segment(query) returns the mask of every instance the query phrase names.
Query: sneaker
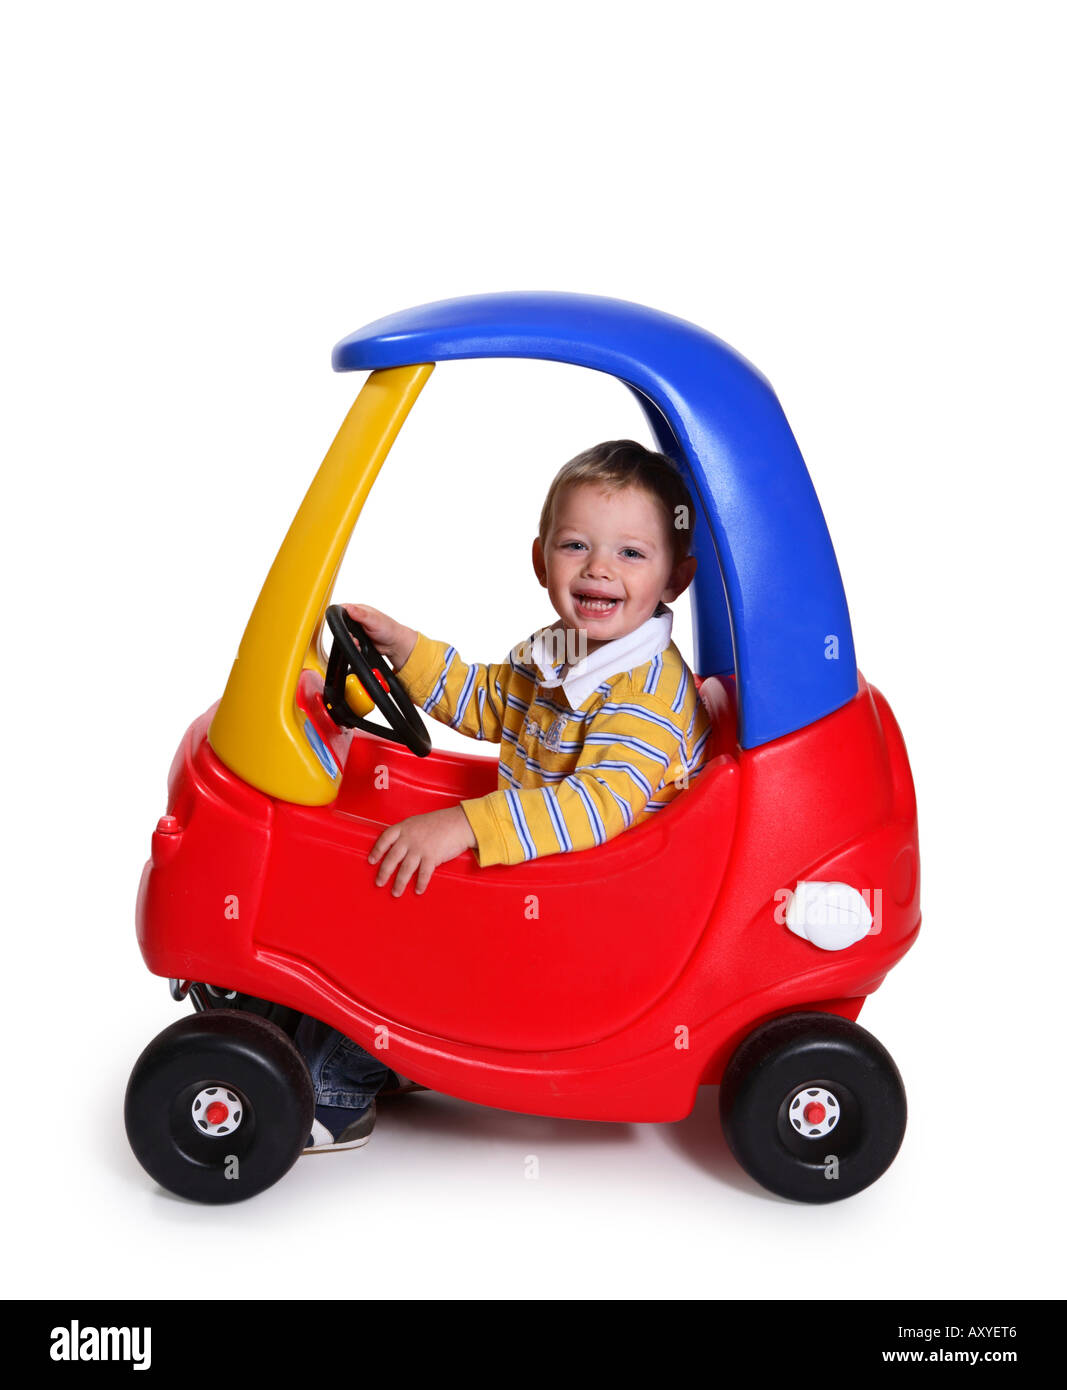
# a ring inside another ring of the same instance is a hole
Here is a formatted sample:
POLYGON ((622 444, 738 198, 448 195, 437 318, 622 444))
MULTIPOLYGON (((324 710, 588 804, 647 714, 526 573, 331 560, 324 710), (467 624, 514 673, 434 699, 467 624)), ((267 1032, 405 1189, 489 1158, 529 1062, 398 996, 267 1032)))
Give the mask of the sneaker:
POLYGON ((366 1109, 359 1111, 338 1107, 316 1106, 315 1116, 304 1154, 360 1148, 367 1143, 375 1125, 376 1106, 373 1100, 366 1109))

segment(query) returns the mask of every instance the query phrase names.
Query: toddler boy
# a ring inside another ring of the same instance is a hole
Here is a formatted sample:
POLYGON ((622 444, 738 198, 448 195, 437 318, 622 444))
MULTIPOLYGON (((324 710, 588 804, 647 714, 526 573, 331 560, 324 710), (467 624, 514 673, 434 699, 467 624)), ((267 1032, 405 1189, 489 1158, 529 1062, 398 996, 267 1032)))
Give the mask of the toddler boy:
MULTIPOLYGON (((436 867, 471 848, 483 867, 596 846, 662 810, 702 767, 710 726, 692 676, 671 638, 672 615, 666 606, 688 588, 697 564, 689 552, 692 504, 682 478, 668 459, 629 440, 602 443, 574 458, 557 473, 545 500, 532 555, 534 570, 560 620, 557 626, 539 630, 498 665, 466 665, 451 646, 431 640, 370 607, 347 607, 389 661, 412 699, 435 718, 472 737, 501 744, 497 791, 448 808, 408 818, 383 830, 368 857, 378 867, 375 882, 399 897, 414 878, 414 893, 424 893, 436 867)), ((351 1040, 307 1017, 295 1034, 316 1086, 317 1110, 308 1151, 356 1147, 366 1142, 375 1121, 374 1096, 387 1084, 411 1087, 351 1040)))

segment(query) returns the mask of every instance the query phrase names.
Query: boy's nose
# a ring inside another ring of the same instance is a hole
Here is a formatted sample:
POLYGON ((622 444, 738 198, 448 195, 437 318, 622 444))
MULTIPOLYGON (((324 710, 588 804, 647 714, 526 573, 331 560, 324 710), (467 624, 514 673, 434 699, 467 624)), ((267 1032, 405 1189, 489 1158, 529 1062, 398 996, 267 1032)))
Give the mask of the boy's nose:
POLYGON ((611 573, 610 556, 592 552, 589 557, 585 569, 585 574, 590 578, 610 578, 611 573))

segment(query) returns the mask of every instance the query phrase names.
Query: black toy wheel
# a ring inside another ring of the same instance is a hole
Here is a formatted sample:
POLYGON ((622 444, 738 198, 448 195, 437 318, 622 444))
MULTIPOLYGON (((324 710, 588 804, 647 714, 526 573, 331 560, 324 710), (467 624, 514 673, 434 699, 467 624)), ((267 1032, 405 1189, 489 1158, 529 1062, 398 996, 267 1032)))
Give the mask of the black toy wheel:
POLYGON ((292 1042, 276 1024, 256 1015, 222 1008, 182 1018, 159 1034, 144 1050, 132 1070, 125 1097, 125 1123, 129 1142, 140 1163, 158 1183, 179 1196, 207 1203, 237 1202, 261 1192, 287 1173, 306 1144, 314 1117, 314 1092, 307 1068, 292 1042))
POLYGON ((835 1015, 803 1012, 774 1019, 758 1027, 739 1047, 726 1069, 720 1091, 720 1110, 725 1137, 737 1161, 754 1180, 780 1196, 811 1203, 831 1202, 856 1194, 880 1177, 893 1161, 902 1141, 906 1124, 906 1102, 902 1080, 889 1054, 873 1036, 857 1024, 835 1015))

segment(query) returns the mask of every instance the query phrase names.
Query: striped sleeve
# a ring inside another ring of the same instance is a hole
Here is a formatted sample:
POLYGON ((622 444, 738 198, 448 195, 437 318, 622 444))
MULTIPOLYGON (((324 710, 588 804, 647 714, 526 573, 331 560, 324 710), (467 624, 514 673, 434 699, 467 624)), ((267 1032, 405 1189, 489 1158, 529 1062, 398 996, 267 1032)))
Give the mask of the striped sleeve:
POLYGON ((500 743, 506 699, 506 685, 511 669, 509 664, 465 664, 452 646, 428 638, 419 633, 411 655, 395 674, 414 702, 435 719, 470 737, 495 743, 500 743))
POLYGON ((653 800, 661 801, 681 788, 687 763, 685 730, 670 706, 657 696, 630 690, 620 702, 607 704, 591 719, 575 770, 558 782, 538 787, 501 789, 485 797, 461 803, 475 835, 479 865, 511 864, 550 854, 592 847, 606 842, 631 826, 653 800))

